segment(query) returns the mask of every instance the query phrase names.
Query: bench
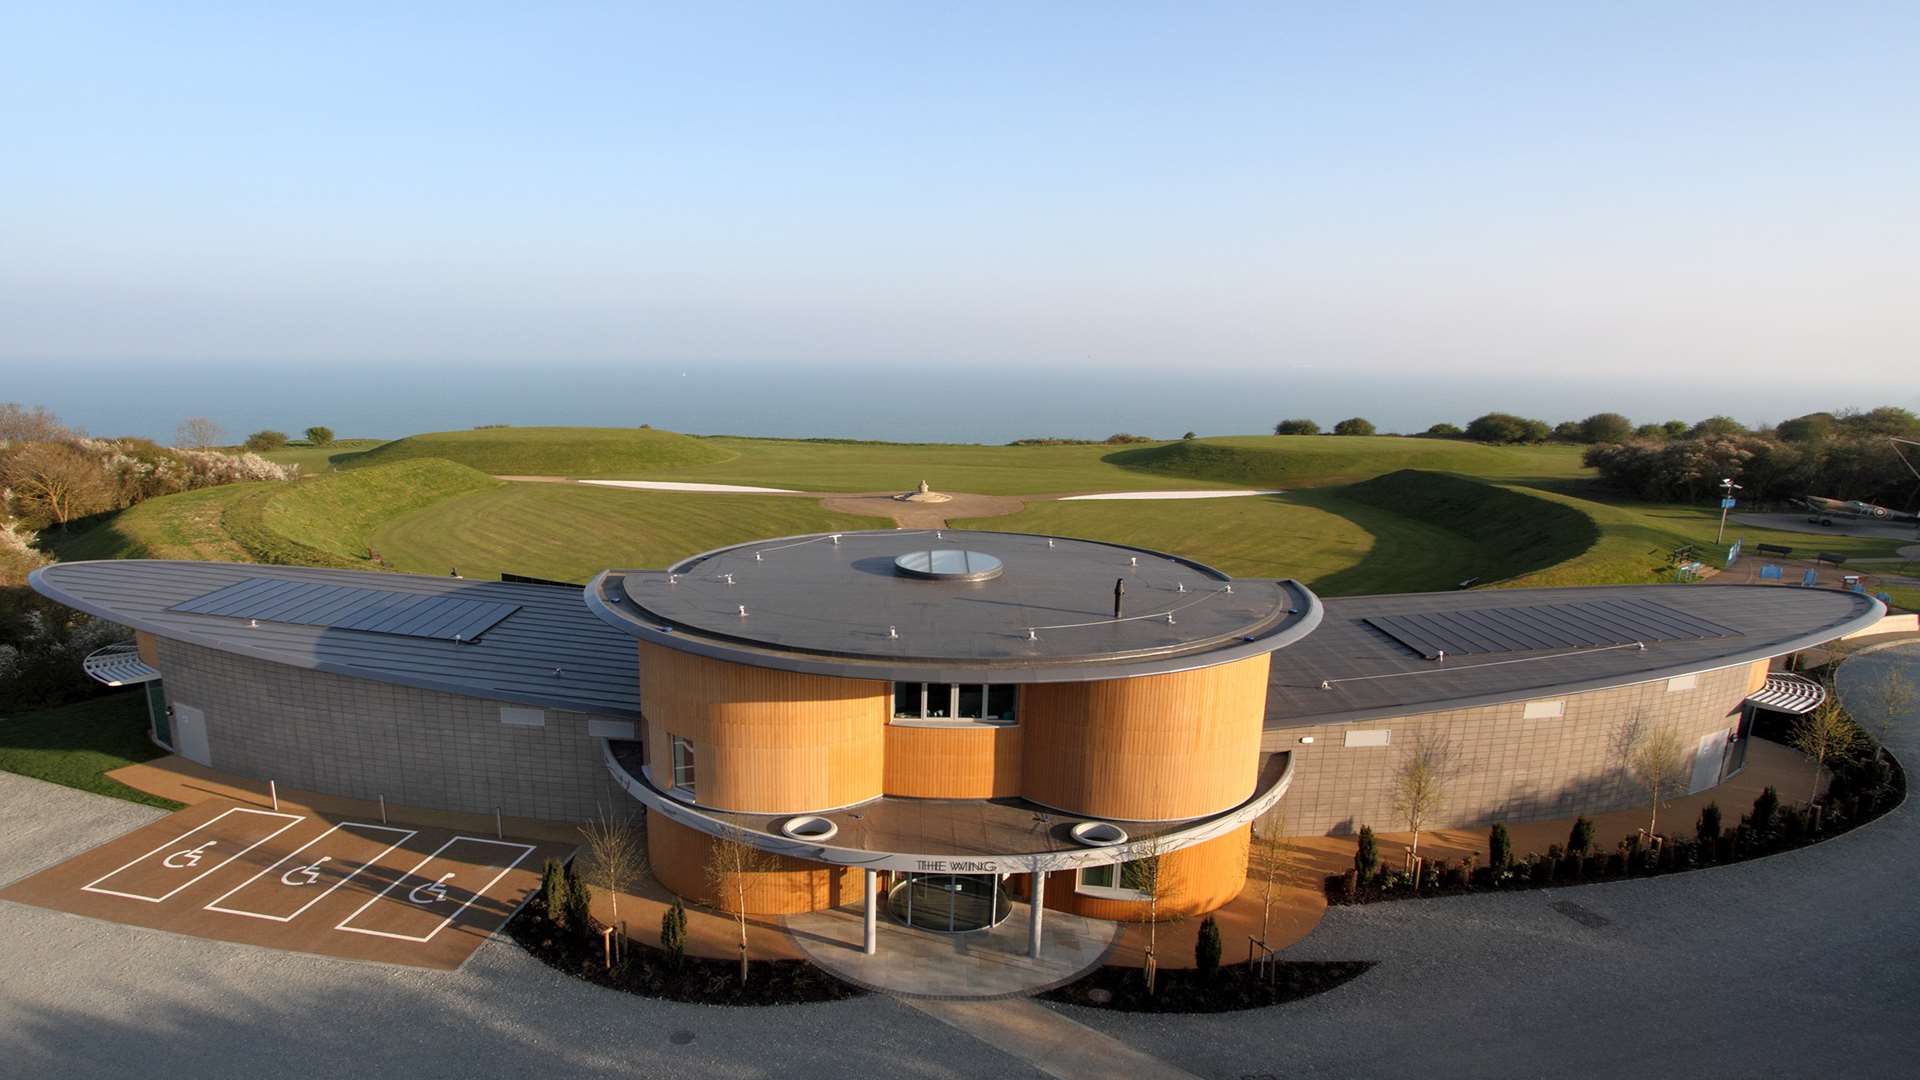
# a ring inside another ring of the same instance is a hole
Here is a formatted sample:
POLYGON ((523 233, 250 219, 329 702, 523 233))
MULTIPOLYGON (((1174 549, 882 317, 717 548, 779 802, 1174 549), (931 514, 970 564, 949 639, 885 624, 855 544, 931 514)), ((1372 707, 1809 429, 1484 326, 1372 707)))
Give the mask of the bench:
POLYGON ((1827 562, 1837 567, 1846 561, 1847 557, 1827 552, 1817 552, 1814 557, 1814 562, 1827 562))
POLYGON ((1792 555, 1793 547, 1762 543, 1757 546, 1757 551, 1764 556, 1779 556, 1783 557, 1792 555))

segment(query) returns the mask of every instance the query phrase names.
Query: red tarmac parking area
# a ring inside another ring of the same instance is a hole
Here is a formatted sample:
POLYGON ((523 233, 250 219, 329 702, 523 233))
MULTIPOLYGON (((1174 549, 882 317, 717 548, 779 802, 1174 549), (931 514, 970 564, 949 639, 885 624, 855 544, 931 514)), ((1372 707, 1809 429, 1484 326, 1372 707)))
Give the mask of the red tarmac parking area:
POLYGON ((536 889, 544 860, 570 855, 567 844, 473 834, 441 828, 345 819, 291 806, 270 810, 221 798, 200 802, 0 890, 0 899, 196 936, 339 957, 444 969, 457 968, 486 937, 502 926, 536 889))

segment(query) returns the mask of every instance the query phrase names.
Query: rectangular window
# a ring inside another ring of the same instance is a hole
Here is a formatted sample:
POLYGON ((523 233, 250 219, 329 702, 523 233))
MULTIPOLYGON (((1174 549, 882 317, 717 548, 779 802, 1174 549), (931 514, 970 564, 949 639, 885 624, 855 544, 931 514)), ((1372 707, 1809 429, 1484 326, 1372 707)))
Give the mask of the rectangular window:
POLYGON ((1012 685, 994 685, 986 688, 988 703, 987 710, 989 719, 997 723, 1009 724, 1015 722, 1016 716, 1015 706, 1017 694, 1017 687, 1012 685))
POLYGON ((1092 895, 1115 899, 1140 899, 1149 896, 1152 885, 1151 864, 1144 859, 1120 863, 1084 867, 1078 872, 1077 891, 1092 895))
POLYGON ((1676 692, 1694 689, 1697 684, 1697 675, 1693 674, 1678 676, 1669 679, 1667 685, 1667 692, 1676 692))
POLYGON ((696 782, 695 755, 692 742, 679 736, 670 735, 672 766, 672 786, 675 791, 691 798, 695 789, 696 782))
POLYGON ((923 714, 923 704, 924 684, 896 682, 894 686, 894 717, 919 719, 923 714))
POLYGON ((637 738, 636 725, 633 721, 588 718, 588 736, 618 740, 632 740, 637 738))
POLYGON ((1551 701, 1537 701, 1525 703, 1523 710, 1523 719, 1535 719, 1558 718, 1564 715, 1564 702, 1559 700, 1551 701))
POLYGON ((1017 685, 894 683, 893 688, 893 717, 897 720, 931 720, 999 724, 1016 723, 1017 685))
POLYGON ((942 719, 952 717, 954 690, 953 684, 926 684, 926 700, 925 719, 942 719))
POLYGON ((961 684, 957 689, 955 716, 960 719, 977 720, 985 719, 985 687, 978 684, 961 684))
POLYGON ((1360 747, 1385 747, 1390 745, 1390 730, 1349 730, 1345 732, 1344 746, 1349 748, 1360 747))

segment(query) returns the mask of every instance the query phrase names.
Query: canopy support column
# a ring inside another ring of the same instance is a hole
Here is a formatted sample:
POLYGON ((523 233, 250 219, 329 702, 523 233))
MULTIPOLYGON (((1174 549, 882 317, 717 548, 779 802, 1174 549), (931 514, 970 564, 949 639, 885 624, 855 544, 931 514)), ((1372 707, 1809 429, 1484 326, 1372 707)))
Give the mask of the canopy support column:
POLYGON ((864 872, 864 929, 863 952, 867 955, 877 954, 877 872, 867 868, 864 872))
POLYGON ((1030 922, 1028 936, 1028 954, 1030 958, 1038 959, 1041 951, 1042 931, 1042 919, 1044 908, 1044 895, 1047 872, 1037 869, 1030 875, 1030 922))

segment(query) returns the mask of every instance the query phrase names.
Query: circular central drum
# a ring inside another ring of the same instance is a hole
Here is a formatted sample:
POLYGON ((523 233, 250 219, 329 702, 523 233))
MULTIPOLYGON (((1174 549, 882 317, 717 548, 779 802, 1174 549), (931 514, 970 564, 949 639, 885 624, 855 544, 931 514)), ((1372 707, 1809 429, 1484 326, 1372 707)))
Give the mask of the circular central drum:
POLYGON ((893 916, 907 925, 938 932, 962 932, 989 928, 1007 917, 1011 910, 1011 901, 995 875, 926 875, 912 874, 894 884, 889 891, 888 904, 893 916))
POLYGON ((1002 561, 995 556, 981 552, 956 549, 914 550, 900 555, 893 561, 897 572, 904 576, 933 580, 956 581, 983 581, 999 576, 1003 569, 1002 561))

